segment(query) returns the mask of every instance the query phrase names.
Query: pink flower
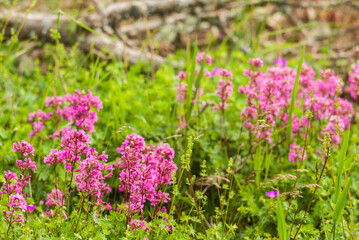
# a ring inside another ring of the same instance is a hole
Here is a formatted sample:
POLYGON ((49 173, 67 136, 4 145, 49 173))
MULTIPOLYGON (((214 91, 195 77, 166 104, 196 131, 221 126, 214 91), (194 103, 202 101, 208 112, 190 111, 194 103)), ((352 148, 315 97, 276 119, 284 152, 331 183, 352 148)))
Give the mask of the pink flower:
POLYGON ((61 155, 61 151, 60 151, 56 149, 51 149, 51 150, 50 154, 45 157, 44 159, 44 163, 46 163, 46 164, 55 166, 61 162, 63 162, 62 156, 61 155))
POLYGON ((65 98, 63 97, 55 96, 53 97, 47 97, 45 101, 45 106, 51 106, 58 107, 65 104, 65 98))
POLYGON ((326 134, 329 134, 331 138, 332 142, 337 144, 340 143, 340 137, 337 131, 336 126, 337 125, 339 129, 337 130, 342 131, 345 129, 345 124, 343 120, 340 116, 333 116, 335 115, 331 116, 327 125, 326 128, 323 129, 321 133, 322 133, 323 139, 326 134))
POLYGON ((24 140, 20 141, 22 142, 17 142, 13 143, 13 152, 18 152, 26 156, 30 153, 30 154, 34 155, 34 149, 32 145, 24 140))
POLYGON ((233 75, 231 71, 224 69, 221 68, 217 70, 216 73, 217 75, 227 78, 232 79, 233 77, 233 75))
POLYGON ((278 58, 274 61, 274 65, 278 66, 279 67, 286 67, 287 63, 286 59, 284 58, 278 58))
POLYGON ((254 59, 249 59, 249 64, 254 67, 259 68, 261 68, 263 65, 263 61, 259 58, 252 58, 254 59))
MULTIPOLYGON (((295 163, 297 159, 299 162, 303 160, 302 158, 303 152, 303 148, 300 148, 302 147, 296 145, 296 143, 294 143, 290 145, 290 151, 288 157, 290 162, 295 163)), ((306 151, 303 158, 306 159, 306 151)))
POLYGON ((205 56, 205 53, 203 52, 199 53, 198 53, 196 57, 196 63, 200 63, 201 64, 204 59, 206 56, 206 59, 205 63, 209 65, 211 65, 212 61, 211 57, 212 56, 208 55, 205 56))
POLYGON ((44 112, 40 110, 38 110, 38 111, 34 113, 30 113, 29 116, 29 121, 31 122, 35 122, 33 121, 37 120, 41 122, 47 121, 51 119, 52 114, 51 112, 47 113, 44 112))
POLYGON ((349 76, 348 82, 350 86, 349 90, 351 97, 355 100, 357 100, 357 96, 359 95, 359 65, 354 65, 353 73, 349 76))
POLYGON ((26 202, 22 194, 18 193, 14 194, 16 195, 10 195, 9 200, 9 207, 13 208, 15 210, 23 210, 21 211, 25 212, 27 208, 26 207, 26 202))
POLYGON ((67 132, 72 130, 71 127, 63 127, 62 129, 58 130, 55 131, 52 137, 55 139, 56 138, 62 138, 60 137, 64 136, 65 132, 66 134, 67 132))
POLYGON ((275 190, 273 191, 267 192, 265 193, 267 197, 268 196, 270 198, 276 198, 278 194, 277 190, 275 190))
POLYGON ((221 101, 218 106, 216 104, 213 109, 214 110, 219 110, 224 111, 222 110, 226 109, 227 105, 226 101, 228 101, 233 92, 233 85, 231 81, 230 80, 224 81, 225 80, 220 80, 218 84, 218 89, 216 94, 219 96, 221 101))
MULTIPOLYGON (((185 102, 187 91, 187 84, 186 84, 182 82, 181 81, 180 86, 179 86, 175 88, 177 94, 176 96, 177 102, 185 102)), ((196 98, 200 98, 203 94, 203 89, 199 88, 201 89, 198 89, 196 98)), ((194 94, 195 94, 196 89, 193 85, 192 98, 194 98, 194 94)), ((190 101, 192 102, 190 103, 195 104, 196 99, 190 101)))
POLYGON ((187 78, 187 73, 185 72, 179 72, 179 73, 177 77, 178 80, 185 79, 187 78))
POLYGON ((36 205, 27 205, 27 210, 30 212, 34 211, 37 207, 36 205))
POLYGON ((63 193, 61 191, 57 189, 53 189, 51 193, 47 194, 48 198, 45 204, 49 208, 51 206, 58 206, 60 207, 64 205, 63 193))
POLYGON ((7 171, 5 171, 4 177, 6 181, 7 182, 8 182, 13 179, 16 179, 17 178, 16 174, 10 171, 5 172, 7 171))
POLYGON ((16 162, 18 167, 23 174, 26 170, 31 169, 34 173, 36 169, 36 163, 33 161, 31 161, 31 158, 26 158, 23 160, 17 160, 16 162))

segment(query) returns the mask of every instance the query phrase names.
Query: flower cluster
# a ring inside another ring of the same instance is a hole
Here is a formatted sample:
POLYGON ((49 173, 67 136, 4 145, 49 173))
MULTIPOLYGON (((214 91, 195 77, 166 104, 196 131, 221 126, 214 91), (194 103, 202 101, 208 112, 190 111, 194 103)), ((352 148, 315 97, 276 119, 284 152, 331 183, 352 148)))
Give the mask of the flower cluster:
POLYGON ((63 134, 72 128, 66 127, 62 129, 57 129, 60 122, 60 120, 64 120, 71 124, 73 128, 78 128, 87 131, 91 134, 94 130, 94 123, 97 122, 97 115, 96 111, 90 110, 94 108, 98 111, 103 108, 102 103, 98 97, 93 95, 89 89, 87 94, 84 92, 76 89, 74 94, 68 94, 62 97, 57 96, 51 97, 47 97, 45 104, 46 107, 51 107, 53 110, 46 113, 40 110, 34 113, 29 114, 29 121, 32 123, 33 127, 28 137, 33 138, 36 134, 44 129, 44 123, 50 120, 54 121, 56 131, 53 135, 54 138, 59 137, 63 134))
POLYGON ((112 165, 108 165, 102 162, 102 161, 106 162, 108 157, 104 152, 100 155, 96 152, 94 148, 90 148, 87 153, 86 157, 83 161, 79 161, 80 165, 79 169, 76 171, 80 172, 75 176, 75 183, 78 187, 78 190, 83 193, 90 194, 88 195, 96 196, 100 199, 104 196, 104 192, 110 192, 111 190, 107 183, 105 185, 104 178, 112 176, 112 165), (104 170, 111 171, 110 173, 105 176, 103 174, 104 170))
MULTIPOLYGON (((4 185, 1 187, 0 196, 2 199, 6 195, 9 201, 7 206, 8 210, 3 212, 6 222, 11 226, 15 223, 24 223, 23 214, 17 212, 24 212, 28 211, 31 212, 37 207, 34 205, 28 205, 25 196, 24 198, 25 191, 24 193, 25 188, 29 183, 31 176, 28 172, 26 176, 25 175, 26 171, 31 169, 34 173, 36 169, 36 164, 29 157, 22 160, 17 160, 16 162, 18 167, 21 172, 19 177, 13 172, 9 171, 5 171, 4 175, 5 181, 4 185)), ((34 150, 31 144, 23 140, 24 141, 13 143, 13 152, 19 152, 22 156, 26 156, 29 154, 34 154, 34 150)))
POLYGON ((122 183, 119 187, 119 190, 125 192, 127 202, 126 205, 130 216, 134 216, 137 213, 143 213, 143 208, 146 201, 151 202, 151 205, 155 206, 157 211, 160 203, 164 202, 165 204, 169 199, 169 194, 161 191, 161 188, 172 183, 172 175, 177 169, 177 165, 173 162, 174 154, 174 150, 167 144, 161 145, 156 147, 152 145, 146 145, 144 138, 135 134, 127 135, 125 142, 117 150, 121 155, 120 162, 115 166, 120 169, 119 178, 122 183))
POLYGON ((211 56, 207 54, 206 57, 204 52, 203 52, 199 53, 198 53, 196 57, 196 63, 202 63, 203 60, 206 59, 205 63, 209 65, 211 65, 212 61, 212 60, 211 56))
POLYGON ((13 143, 13 152, 18 152, 26 156, 29 154, 35 155, 34 154, 34 149, 32 145, 24 140, 20 141, 22 142, 17 142, 13 143))
POLYGON ((350 87, 349 89, 351 97, 356 101, 359 94, 359 65, 354 65, 353 73, 349 76, 348 82, 350 87))
POLYGON ((223 112, 226 108, 228 104, 225 102, 228 101, 233 92, 233 86, 232 82, 228 79, 226 80, 220 80, 218 83, 218 89, 216 94, 220 97, 220 102, 219 104, 214 106, 212 111, 219 110, 223 112))
MULTIPOLYGON (((259 69, 264 64, 258 59, 252 59, 249 61, 252 68, 244 70, 244 75, 250 79, 248 85, 239 87, 238 91, 246 95, 247 101, 247 105, 242 112, 242 117, 244 120, 244 126, 249 130, 250 134, 255 136, 257 140, 265 139, 271 143, 272 130, 275 126, 284 127, 288 122, 289 117, 288 112, 292 91, 296 76, 296 70, 286 66, 286 61, 282 59, 275 60, 276 67, 271 67, 264 71, 259 69)), ((338 122, 344 122, 344 126, 342 129, 350 127, 350 120, 353 115, 353 107, 351 103, 337 96, 342 90, 340 78, 335 75, 334 71, 328 70, 320 71, 321 77, 315 81, 315 73, 311 67, 304 63, 299 77, 298 100, 294 103, 299 107, 312 112, 314 119, 339 119, 338 122), (335 107, 338 102, 340 102, 340 108, 335 107)), ((300 117, 292 114, 292 130, 294 135, 299 133, 300 129, 307 124, 308 120, 306 116, 300 117)), ((329 132, 335 144, 339 141, 339 137, 333 128, 333 121, 329 121, 328 125, 322 134, 329 132)))
POLYGON ((47 211, 46 209, 45 214, 47 217, 62 216, 63 218, 67 218, 65 211, 63 209, 65 202, 63 193, 58 189, 53 189, 50 194, 49 192, 47 195, 47 199, 45 204, 47 207, 47 211), (50 209, 50 207, 54 207, 54 209, 50 209))
MULTIPOLYGON (((55 167, 59 164, 62 164, 66 171, 71 173, 71 180, 74 173, 76 172, 75 181, 75 185, 77 185, 79 191, 85 196, 92 196, 92 199, 97 201, 93 203, 101 208, 105 208, 111 210, 111 205, 102 201, 105 192, 111 191, 110 187, 104 181, 105 178, 112 176, 112 166, 105 163, 108 157, 105 153, 99 154, 95 149, 90 147, 90 136, 86 134, 83 130, 71 130, 64 134, 61 139, 61 149, 52 149, 48 155, 44 159, 44 163, 55 167), (106 175, 102 175, 106 171, 111 171, 106 175)), ((64 204, 58 204, 58 201, 53 201, 57 195, 57 199, 63 201, 63 194, 58 189, 54 189, 51 194, 48 194, 48 200, 46 204, 48 208, 53 205, 61 208, 64 204)), ((52 216, 56 213, 50 211, 45 215, 52 216)))

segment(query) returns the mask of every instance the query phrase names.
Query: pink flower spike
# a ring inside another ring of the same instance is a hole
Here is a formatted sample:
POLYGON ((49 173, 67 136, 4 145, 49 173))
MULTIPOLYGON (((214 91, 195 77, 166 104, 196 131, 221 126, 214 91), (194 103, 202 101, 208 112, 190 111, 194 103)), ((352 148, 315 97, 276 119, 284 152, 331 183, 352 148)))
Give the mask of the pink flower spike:
POLYGON ((265 193, 267 197, 268 196, 270 198, 276 198, 278 194, 277 190, 275 190, 273 191, 267 192, 265 193))

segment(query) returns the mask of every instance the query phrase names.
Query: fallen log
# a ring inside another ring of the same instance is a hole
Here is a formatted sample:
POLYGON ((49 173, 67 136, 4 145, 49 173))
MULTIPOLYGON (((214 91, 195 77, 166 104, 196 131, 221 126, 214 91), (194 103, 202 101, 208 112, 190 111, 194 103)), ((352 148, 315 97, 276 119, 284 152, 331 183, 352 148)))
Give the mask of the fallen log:
MULTIPOLYGON (((10 38, 11 36, 11 29, 20 26, 23 22, 23 26, 18 37, 20 39, 29 39, 34 35, 36 35, 38 39, 44 42, 53 42, 54 40, 51 36, 51 29, 56 29, 58 16, 54 14, 38 13, 29 13, 29 14, 14 12, 12 12, 9 18, 9 12, 5 11, 0 13, 0 22, 4 22, 8 19, 8 24, 5 33, 5 37, 10 38)), ((116 59, 123 59, 125 53, 128 62, 134 64, 140 59, 152 59, 155 63, 157 65, 163 62, 163 58, 156 56, 151 56, 150 52, 142 51, 126 46, 126 50, 121 40, 112 38, 98 28, 94 30, 98 33, 96 34, 88 31, 82 28, 77 28, 80 29, 76 32, 76 37, 79 33, 84 33, 83 40, 79 43, 79 47, 83 50, 87 52, 91 51, 91 47, 99 51, 103 49, 107 48, 109 53, 113 55, 116 59)), ((70 20, 61 15, 58 29, 61 36, 60 41, 65 44, 70 44, 75 37, 73 33, 69 29, 69 25, 74 23, 70 20)), ((85 21, 84 25, 92 27, 94 26, 94 21, 92 25, 88 23, 96 16, 92 14, 85 17, 85 21)))

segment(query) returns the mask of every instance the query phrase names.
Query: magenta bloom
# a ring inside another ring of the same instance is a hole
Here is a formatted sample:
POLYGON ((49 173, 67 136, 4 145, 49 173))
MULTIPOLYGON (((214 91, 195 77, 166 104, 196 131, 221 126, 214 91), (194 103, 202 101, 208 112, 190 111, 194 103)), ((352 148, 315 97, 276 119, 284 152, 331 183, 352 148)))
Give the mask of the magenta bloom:
POLYGON ((27 210, 30 212, 34 211, 37 207, 36 205, 27 205, 27 210))
POLYGON ((278 194, 279 193, 275 190, 273 191, 267 192, 265 193, 267 197, 268 196, 270 198, 276 198, 278 194))
POLYGON ((287 63, 286 59, 284 58, 278 58, 274 61, 274 65, 278 66, 279 67, 286 67, 287 63))

